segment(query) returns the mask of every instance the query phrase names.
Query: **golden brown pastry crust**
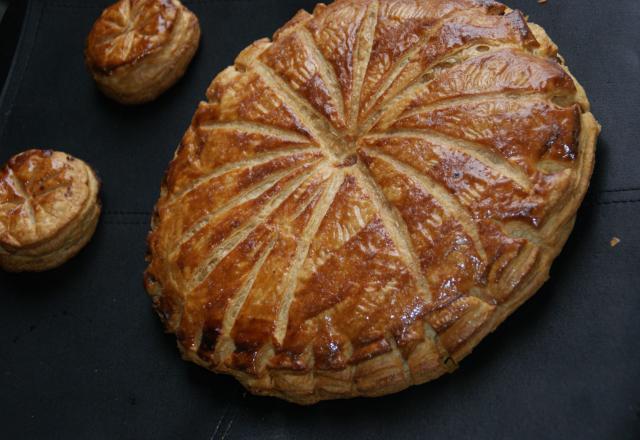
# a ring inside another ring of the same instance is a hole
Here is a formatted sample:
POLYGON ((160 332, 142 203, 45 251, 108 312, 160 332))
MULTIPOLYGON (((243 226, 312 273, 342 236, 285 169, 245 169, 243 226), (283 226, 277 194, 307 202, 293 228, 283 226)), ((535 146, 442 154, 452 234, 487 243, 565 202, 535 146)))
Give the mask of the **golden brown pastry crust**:
POLYGON ((197 17, 177 0, 120 0, 103 11, 95 23, 87 39, 85 54, 86 63, 92 75, 100 88, 106 95, 124 104, 135 104, 147 102, 156 98, 175 83, 185 72, 199 45, 200 29, 197 17))
POLYGON ((326 399, 387 394, 435 378, 454 368, 481 340, 541 286, 569 234, 590 180, 599 126, 590 112, 587 96, 562 63, 555 46, 539 26, 528 24, 523 15, 491 0, 339 0, 329 5, 318 5, 312 14, 301 11, 269 40, 259 40, 243 51, 211 84, 167 171, 149 234, 149 266, 145 276, 146 287, 167 330, 175 334, 184 357, 214 371, 231 374, 253 393, 272 395, 305 405, 326 399))
POLYGON ((46 270, 59 266, 78 253, 91 238, 95 230, 101 209, 98 197, 99 183, 93 170, 84 162, 62 152, 32 149, 12 157, 0 171, 0 268, 13 272, 46 270))

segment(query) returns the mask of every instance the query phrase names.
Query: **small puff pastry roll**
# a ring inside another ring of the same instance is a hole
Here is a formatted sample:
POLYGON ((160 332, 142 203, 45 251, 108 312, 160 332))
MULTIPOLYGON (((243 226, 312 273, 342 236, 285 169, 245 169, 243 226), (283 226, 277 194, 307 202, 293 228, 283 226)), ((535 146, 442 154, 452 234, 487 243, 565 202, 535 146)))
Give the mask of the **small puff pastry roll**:
POLYGON ((95 230, 102 207, 98 198, 99 182, 93 170, 84 162, 62 152, 32 149, 12 157, 0 171, 0 268, 14 272, 47 270, 61 265, 80 251, 91 238, 95 230))
POLYGON ((124 104, 136 104, 152 101, 175 83, 184 73, 199 45, 200 29, 197 17, 177 0, 121 0, 104 10, 94 25, 86 42, 85 57, 87 66, 100 89, 108 96, 124 104))

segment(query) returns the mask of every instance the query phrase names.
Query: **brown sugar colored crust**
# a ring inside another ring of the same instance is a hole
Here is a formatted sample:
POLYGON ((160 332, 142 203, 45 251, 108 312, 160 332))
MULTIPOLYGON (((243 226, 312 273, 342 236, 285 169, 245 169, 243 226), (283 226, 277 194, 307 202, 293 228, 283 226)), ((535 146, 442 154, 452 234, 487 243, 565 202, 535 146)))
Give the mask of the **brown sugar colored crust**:
POLYGON ((311 15, 302 10, 270 39, 257 40, 212 82, 167 171, 153 219, 145 284, 167 331, 175 333, 184 358, 217 372, 234 375, 252 393, 272 395, 305 405, 326 399, 388 394, 452 371, 461 359, 541 286, 570 232, 592 172, 599 126, 590 112, 587 97, 561 60, 553 43, 539 26, 528 23, 522 14, 490 0, 340 0, 327 6, 319 4, 311 15))
POLYGON ((85 53, 86 64, 101 90, 110 97, 124 104, 136 104, 150 101, 156 98, 175 83, 185 72, 198 47, 200 35, 200 30, 197 17, 177 0, 120 0, 103 11, 95 23, 87 39, 85 53))
POLYGON ((0 268, 13 272, 30 271, 41 271, 57 267, 78 253, 91 238, 95 230, 101 209, 98 198, 99 184, 94 172, 86 163, 61 152, 32 149, 14 156, 0 171, 0 268))

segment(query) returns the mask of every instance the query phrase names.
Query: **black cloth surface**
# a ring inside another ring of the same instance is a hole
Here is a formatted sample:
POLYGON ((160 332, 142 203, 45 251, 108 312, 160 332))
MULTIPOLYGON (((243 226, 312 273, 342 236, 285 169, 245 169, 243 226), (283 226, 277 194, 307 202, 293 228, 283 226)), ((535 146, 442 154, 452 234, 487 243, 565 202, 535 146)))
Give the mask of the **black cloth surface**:
POLYGON ((639 119, 640 97, 640 3, 636 0, 550 0, 543 6, 532 0, 508 1, 546 29, 589 94, 594 113, 603 126, 592 185, 568 244, 553 266, 550 281, 467 358, 456 372, 436 381, 382 398, 324 402, 312 407, 299 407, 279 400, 249 396, 232 378, 213 374, 180 359, 173 336, 165 335, 141 284, 149 216, 158 194, 161 177, 210 80, 252 41, 271 34, 300 8, 311 10, 314 1, 278 0, 231 1, 184 1, 199 17, 203 32, 200 49, 184 79, 155 102, 127 109, 105 98, 97 91, 83 64, 83 44, 93 22, 107 2, 75 0, 45 1, 29 1, 17 49, 0 100, 0 162, 29 147, 46 147, 64 150, 93 164, 103 181, 104 212, 93 241, 75 258, 59 269, 40 274, 0 274, 0 438, 165 439, 412 438, 625 439, 640 438, 640 177, 639 119), (608 243, 614 235, 622 240, 615 248, 608 243))

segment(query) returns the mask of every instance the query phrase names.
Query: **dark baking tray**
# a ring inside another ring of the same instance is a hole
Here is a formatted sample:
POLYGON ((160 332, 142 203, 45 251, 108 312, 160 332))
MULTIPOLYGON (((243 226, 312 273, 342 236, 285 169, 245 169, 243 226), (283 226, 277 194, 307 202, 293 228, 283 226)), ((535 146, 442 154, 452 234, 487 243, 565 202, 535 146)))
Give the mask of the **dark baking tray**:
MULTIPOLYGON (((185 1, 201 20, 203 35, 201 47, 184 80, 154 103, 129 109, 103 98, 84 69, 82 53, 85 37, 106 1, 28 1, 15 53, 0 100, 0 163, 18 151, 34 146, 60 148, 88 161, 98 169, 103 181, 104 213, 94 239, 80 255, 62 267, 44 274, 0 275, 0 438, 164 439, 309 438, 518 438, 623 439, 640 438, 640 172, 640 116, 640 3, 636 0, 550 0, 543 6, 532 0, 509 1, 547 29, 589 94, 595 114, 603 126, 592 185, 567 246, 553 266, 551 280, 462 363, 458 371, 439 380, 384 398, 326 402, 310 407, 298 407, 279 400, 249 396, 232 378, 212 374, 180 359, 172 336, 164 335, 141 284, 149 214, 156 199, 162 174, 210 80, 253 40, 271 34, 299 8, 312 9, 313 1, 276 0, 236 1, 185 1), (622 240, 615 248, 608 243, 614 235, 622 240)), ((9 44, 6 20, 0 47, 9 44)))

